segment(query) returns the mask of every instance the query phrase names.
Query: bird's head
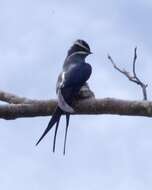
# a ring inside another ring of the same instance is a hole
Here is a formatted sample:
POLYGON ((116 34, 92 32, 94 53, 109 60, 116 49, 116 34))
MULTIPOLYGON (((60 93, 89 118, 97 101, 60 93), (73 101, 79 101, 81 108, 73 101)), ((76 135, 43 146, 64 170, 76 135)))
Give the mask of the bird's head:
POLYGON ((71 47, 68 52, 68 56, 75 54, 76 55, 82 55, 86 57, 87 56, 92 53, 88 44, 88 43, 83 40, 79 39, 75 41, 71 47))

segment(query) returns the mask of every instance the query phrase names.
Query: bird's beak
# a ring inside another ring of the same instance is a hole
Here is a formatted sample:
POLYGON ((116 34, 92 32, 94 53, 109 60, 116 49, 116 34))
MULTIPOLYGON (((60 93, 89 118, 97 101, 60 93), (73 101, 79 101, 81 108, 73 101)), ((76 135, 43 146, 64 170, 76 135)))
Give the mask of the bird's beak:
POLYGON ((89 54, 94 54, 91 52, 89 52, 89 54))

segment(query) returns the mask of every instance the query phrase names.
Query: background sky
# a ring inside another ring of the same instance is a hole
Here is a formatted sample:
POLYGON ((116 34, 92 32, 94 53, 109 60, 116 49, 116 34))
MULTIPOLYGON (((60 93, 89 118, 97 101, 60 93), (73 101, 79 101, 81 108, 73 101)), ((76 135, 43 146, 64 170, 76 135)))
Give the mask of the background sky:
MULTIPOLYGON (((22 96, 37 99, 41 99, 56 98, 55 91, 56 79, 60 71, 68 49, 75 40, 80 38, 85 40, 90 44, 93 54, 86 59, 93 66, 93 73, 89 83, 97 98, 110 97, 135 100, 141 100, 142 96, 141 89, 137 86, 129 81, 114 69, 107 59, 107 53, 110 53, 119 66, 128 70, 132 69, 133 48, 138 45, 137 73, 143 81, 149 84, 148 91, 148 95, 149 101, 152 97, 151 55, 152 47, 152 40, 151 36, 152 32, 151 20, 152 16, 152 0, 129 0, 125 1, 119 0, 112 1, 108 0, 86 0, 82 1, 58 0, 0 0, 0 89, 6 91, 22 96)), ((151 118, 100 115, 99 116, 73 116, 71 119, 68 136, 66 156, 62 156, 65 125, 65 118, 63 118, 59 129, 55 154, 52 153, 52 144, 54 132, 52 131, 38 147, 34 147, 36 142, 42 133, 48 122, 50 117, 45 117, 21 119, 10 121, 0 120, 0 189, 7 190, 42 190, 59 189, 74 190, 129 190, 152 190, 152 123, 151 118)))

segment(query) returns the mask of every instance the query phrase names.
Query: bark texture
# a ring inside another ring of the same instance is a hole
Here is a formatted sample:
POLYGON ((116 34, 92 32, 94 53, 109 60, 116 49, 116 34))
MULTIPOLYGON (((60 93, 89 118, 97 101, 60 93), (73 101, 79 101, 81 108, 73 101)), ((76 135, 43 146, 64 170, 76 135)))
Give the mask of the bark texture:
MULTIPOLYGON (((78 115, 88 115, 107 114, 117 115, 132 116, 139 116, 152 117, 152 102, 150 101, 133 101, 116 99, 112 98, 108 98, 100 99, 99 99, 92 98, 83 100, 79 101, 75 101, 74 108, 76 112, 73 114, 78 115)), ((23 103, 19 104, 12 104, 0 105, 0 118, 7 119, 13 119, 27 117, 47 116, 52 114, 57 104, 57 100, 34 100, 34 101, 28 104, 23 103)))

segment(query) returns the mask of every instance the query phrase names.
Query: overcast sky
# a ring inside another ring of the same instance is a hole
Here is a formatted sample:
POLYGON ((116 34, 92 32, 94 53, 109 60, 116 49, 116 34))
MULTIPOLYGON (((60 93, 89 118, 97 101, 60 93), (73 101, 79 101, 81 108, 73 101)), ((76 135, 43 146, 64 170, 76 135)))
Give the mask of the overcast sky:
MULTIPOLYGON (((132 67, 133 48, 138 45, 137 73, 144 82, 149 84, 148 91, 148 99, 152 98, 152 88, 151 65, 152 57, 151 53, 152 49, 152 40, 151 36, 152 32, 151 20, 152 16, 152 0, 129 0, 125 1, 117 0, 113 1, 97 0, 72 1, 68 0, 0 0, 0 89, 6 91, 14 93, 21 96, 38 99, 56 98, 55 91, 55 87, 58 74, 60 71, 68 49, 75 40, 79 38, 86 40, 90 44, 93 54, 86 59, 93 66, 93 73, 89 83, 97 98, 110 97, 141 100, 142 96, 141 89, 130 82, 123 76, 114 69, 107 59, 107 55, 109 52, 119 66, 131 71, 132 67)), ((0 120, 0 189, 5 190, 51 190, 59 190, 63 189, 68 190, 97 190, 101 189, 108 190, 145 190, 152 190, 152 122, 149 118, 100 115, 101 116, 73 116, 71 119, 68 136, 66 157, 62 155, 65 125, 65 118, 61 121, 57 139, 56 153, 52 154, 53 129, 39 146, 35 147, 36 142, 42 133, 48 122, 50 117, 46 117, 19 119, 12 121, 0 120)))

